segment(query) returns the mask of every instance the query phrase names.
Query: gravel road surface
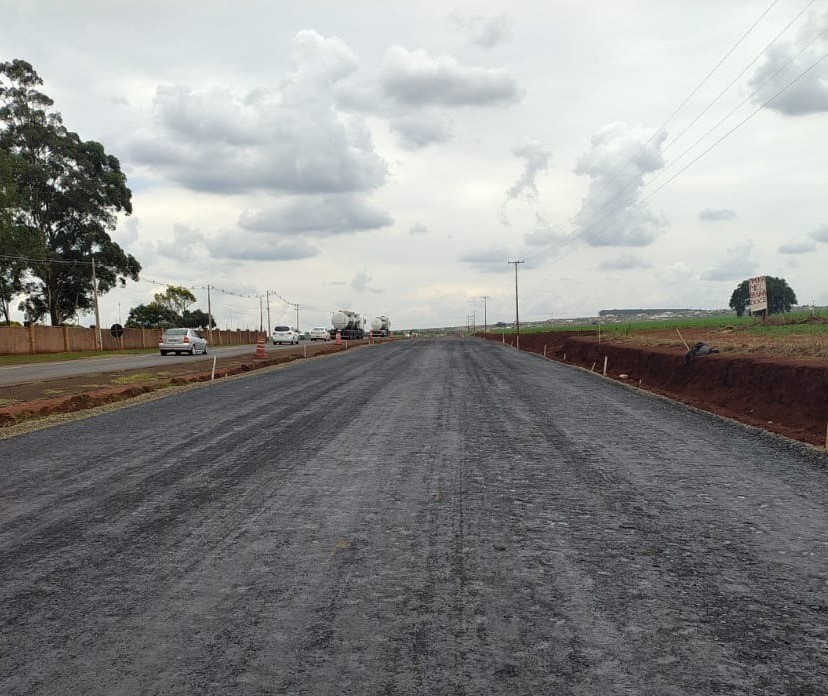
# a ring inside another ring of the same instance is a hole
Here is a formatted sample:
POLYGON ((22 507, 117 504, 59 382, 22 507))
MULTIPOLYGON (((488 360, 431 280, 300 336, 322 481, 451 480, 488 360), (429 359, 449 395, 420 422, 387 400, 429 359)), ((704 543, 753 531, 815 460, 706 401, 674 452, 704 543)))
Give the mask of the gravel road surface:
POLYGON ((0 442, 0 694, 15 694, 533 694, 649 694, 807 695, 828 693, 828 468, 822 455, 495 342, 450 340, 396 342, 271 370, 0 442))

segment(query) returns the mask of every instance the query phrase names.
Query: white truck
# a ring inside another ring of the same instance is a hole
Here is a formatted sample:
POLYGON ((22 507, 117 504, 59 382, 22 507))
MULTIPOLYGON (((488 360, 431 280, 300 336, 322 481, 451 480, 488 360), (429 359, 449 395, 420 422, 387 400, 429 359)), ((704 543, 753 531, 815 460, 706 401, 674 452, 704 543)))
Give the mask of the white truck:
POLYGON ((381 315, 374 318, 371 323, 371 335, 374 337, 386 337, 390 335, 390 321, 388 317, 384 315, 381 315))
POLYGON ((359 313, 348 310, 340 310, 332 314, 332 321, 331 338, 335 340, 337 333, 341 334, 341 338, 347 340, 355 340, 364 338, 365 319, 359 313))

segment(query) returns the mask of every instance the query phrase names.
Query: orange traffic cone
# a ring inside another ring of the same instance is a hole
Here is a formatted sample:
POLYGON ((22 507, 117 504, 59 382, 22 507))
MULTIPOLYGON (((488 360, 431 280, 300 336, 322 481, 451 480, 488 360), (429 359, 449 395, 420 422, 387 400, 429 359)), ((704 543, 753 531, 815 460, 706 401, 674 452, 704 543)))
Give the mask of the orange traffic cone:
POLYGON ((335 344, 337 345, 341 345, 342 343, 342 339, 341 332, 337 331, 336 333, 336 337, 335 344))
POLYGON ((256 351, 254 355, 254 359, 266 359, 267 355, 265 350, 265 346, 266 342, 264 338, 257 339, 256 351))

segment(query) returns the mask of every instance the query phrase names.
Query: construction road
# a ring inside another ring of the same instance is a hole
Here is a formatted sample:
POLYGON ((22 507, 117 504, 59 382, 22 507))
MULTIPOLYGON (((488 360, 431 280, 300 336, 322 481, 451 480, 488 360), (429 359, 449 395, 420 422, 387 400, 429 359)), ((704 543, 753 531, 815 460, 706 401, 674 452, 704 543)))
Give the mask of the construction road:
POLYGON ((449 339, 399 341, 270 369, 0 442, 0 694, 309 694, 595 695, 640 694, 816 695, 828 693, 828 469, 824 455, 623 387, 603 378, 491 342, 449 339))

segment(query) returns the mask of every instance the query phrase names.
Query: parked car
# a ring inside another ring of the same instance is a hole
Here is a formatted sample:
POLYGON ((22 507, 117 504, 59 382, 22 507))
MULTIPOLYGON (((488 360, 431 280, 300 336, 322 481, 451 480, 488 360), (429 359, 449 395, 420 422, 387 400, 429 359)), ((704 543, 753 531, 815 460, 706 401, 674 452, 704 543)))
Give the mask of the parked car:
POLYGON ((290 344, 299 344, 299 333, 295 328, 288 326, 277 326, 273 329, 271 338, 274 345, 280 345, 285 343, 290 344))
POLYGON ((310 340, 313 341, 319 340, 326 341, 330 338, 329 330, 323 327, 315 327, 310 330, 310 340))
POLYGON ((164 330, 159 345, 160 355, 166 355, 171 352, 178 354, 187 353, 194 355, 198 353, 206 354, 208 345, 207 340, 200 336, 196 330, 191 328, 170 328, 164 330))

